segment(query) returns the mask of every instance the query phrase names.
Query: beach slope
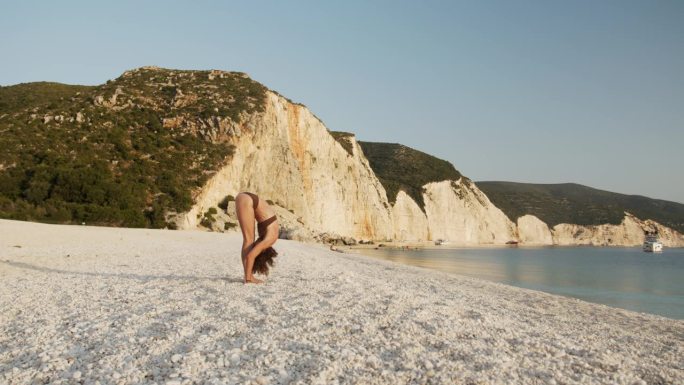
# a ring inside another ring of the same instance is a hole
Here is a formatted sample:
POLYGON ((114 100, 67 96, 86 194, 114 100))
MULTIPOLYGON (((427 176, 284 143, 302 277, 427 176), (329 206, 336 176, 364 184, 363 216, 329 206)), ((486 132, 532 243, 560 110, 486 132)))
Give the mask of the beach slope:
POLYGON ((449 383, 482 384, 684 384, 684 322, 622 310, 514 287, 326 250, 320 246, 281 240, 275 245, 281 256, 265 285, 243 285, 239 234, 50 225, 0 220, 0 384, 61 383, 254 384, 350 384, 449 383))

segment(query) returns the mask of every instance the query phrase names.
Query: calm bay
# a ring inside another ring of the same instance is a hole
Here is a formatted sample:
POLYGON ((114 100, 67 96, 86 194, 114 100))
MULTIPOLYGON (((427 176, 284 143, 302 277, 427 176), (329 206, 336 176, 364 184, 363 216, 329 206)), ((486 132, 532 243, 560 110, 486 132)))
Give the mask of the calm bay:
POLYGON ((530 289, 582 299, 587 301, 630 310, 655 314, 676 319, 684 319, 684 248, 667 248, 661 253, 645 253, 638 247, 625 248, 603 247, 522 247, 402 249, 382 248, 357 250, 362 254, 383 259, 497 282, 530 289))

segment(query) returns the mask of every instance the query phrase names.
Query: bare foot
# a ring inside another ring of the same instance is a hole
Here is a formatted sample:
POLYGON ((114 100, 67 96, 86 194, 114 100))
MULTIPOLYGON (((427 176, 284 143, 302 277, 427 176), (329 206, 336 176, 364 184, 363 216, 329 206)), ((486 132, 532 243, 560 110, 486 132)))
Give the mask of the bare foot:
POLYGON ((263 283, 263 281, 259 279, 255 278, 250 278, 252 279, 245 279, 244 282, 245 284, 250 283, 259 284, 263 283))

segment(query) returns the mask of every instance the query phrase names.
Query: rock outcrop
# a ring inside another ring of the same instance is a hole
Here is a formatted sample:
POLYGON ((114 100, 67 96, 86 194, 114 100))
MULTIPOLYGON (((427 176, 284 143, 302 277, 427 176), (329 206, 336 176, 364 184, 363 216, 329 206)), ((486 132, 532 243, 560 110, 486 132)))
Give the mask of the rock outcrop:
POLYGON ((532 215, 528 215, 518 218, 518 232, 521 243, 528 245, 555 245, 566 246, 579 245, 602 246, 636 246, 642 244, 645 239, 645 232, 657 233, 661 242, 668 247, 680 247, 684 245, 684 236, 676 231, 651 220, 642 220, 626 212, 623 221, 617 225, 607 224, 588 226, 573 224, 559 224, 550 229, 543 221, 532 215))
POLYGON ((682 204, 602 191, 575 184, 540 185, 503 182, 484 182, 477 186, 447 161, 397 143, 360 142, 349 132, 330 132, 310 110, 285 98, 239 72, 174 70, 143 66, 99 86, 79 86, 42 82, 0 87, 5 109, 0 116, 0 143, 5 151, 0 152, 0 217, 63 223, 83 223, 112 226, 195 229, 199 227, 215 231, 238 230, 233 201, 239 191, 253 191, 272 203, 278 215, 282 238, 351 244, 362 241, 387 241, 426 242, 442 239, 457 245, 498 244, 516 241, 531 245, 634 245, 642 242, 645 231, 657 231, 666 246, 684 246, 682 220, 684 209, 682 204), (567 223, 612 223, 617 225, 580 226, 567 223), (641 219, 628 214, 622 222, 624 212, 636 213, 641 219))
MULTIPOLYGON (((281 236, 298 240, 339 241, 347 244, 350 239, 360 240, 424 242, 442 239, 456 245, 500 244, 514 240, 526 245, 604 245, 629 246, 642 244, 645 231, 657 230, 666 246, 684 246, 684 237, 677 232, 652 221, 643 221, 628 214, 620 225, 583 226, 572 224, 558 224, 551 229, 534 215, 523 215, 514 224, 469 178, 428 183, 423 186, 424 211, 405 191, 399 191, 393 205, 353 135, 344 136, 343 141, 336 140, 321 121, 304 106, 293 103, 273 92, 267 92, 264 111, 243 116, 239 124, 227 119, 206 125, 216 140, 235 147, 233 157, 212 176, 195 197, 195 203, 191 210, 176 217, 177 226, 182 229, 196 228, 208 210, 241 191, 252 191, 269 200, 277 210, 281 219, 281 236)), ((237 229, 233 209, 231 205, 220 217, 229 225, 213 224, 214 229, 237 229)), ((185 124, 181 121, 165 121, 164 125, 185 124)))
POLYGON ((287 222, 284 227, 285 237, 295 233, 297 239, 315 238, 348 237, 360 240, 428 241, 441 238, 456 244, 502 244, 516 237, 515 225, 468 179, 430 183, 424 186, 425 213, 405 192, 400 191, 394 205, 390 204, 384 188, 374 173, 354 137, 345 137, 345 147, 333 137, 321 121, 303 106, 292 103, 273 92, 268 92, 265 111, 245 117, 238 126, 224 129, 234 133, 227 142, 235 147, 232 159, 211 178, 197 195, 192 209, 177 218, 178 227, 186 229, 197 227, 204 213, 229 196, 234 196, 241 191, 253 191, 299 220, 287 222))
POLYGON ((457 181, 446 181, 427 184, 425 188, 424 199, 428 222, 429 233, 432 239, 443 239, 455 244, 503 244, 515 238, 515 226, 505 215, 502 211, 495 207, 483 193, 468 178, 462 178, 457 181))
POLYGON ((383 187, 374 175, 357 144, 352 139, 352 154, 348 153, 329 133, 323 123, 304 107, 290 102, 275 93, 268 92, 265 111, 245 118, 238 129, 232 130, 240 134, 232 137, 230 143, 236 147, 232 159, 207 182, 196 198, 196 203, 190 211, 181 217, 178 224, 182 228, 195 228, 203 212, 214 206, 228 195, 235 195, 241 191, 252 191, 299 217, 302 225, 319 233, 331 233, 362 239, 390 239, 394 236, 389 207, 383 187))
POLYGON ((422 241, 431 239, 429 229, 429 225, 427 216, 420 208, 416 202, 403 191, 398 192, 395 203, 392 207, 393 231, 393 239, 400 241, 422 241))
POLYGON ((525 215, 517 219, 518 236, 520 243, 528 245, 553 245, 553 238, 550 230, 547 224, 542 221, 534 215, 525 215))
POLYGON ((659 235, 659 239, 666 247, 680 247, 684 245, 684 237, 677 232, 671 229, 651 220, 642 220, 626 212, 623 221, 618 225, 612 225, 608 224, 592 226, 583 226, 572 224, 559 224, 553 227, 552 233, 554 245, 582 245, 605 246, 635 246, 644 243, 646 232, 655 232, 659 235))

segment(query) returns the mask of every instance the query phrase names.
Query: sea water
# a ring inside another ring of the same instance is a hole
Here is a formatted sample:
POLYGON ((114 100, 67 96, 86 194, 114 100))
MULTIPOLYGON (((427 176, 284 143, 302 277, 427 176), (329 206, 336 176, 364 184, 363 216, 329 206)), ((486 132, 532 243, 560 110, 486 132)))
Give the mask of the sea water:
POLYGON ((675 319, 684 319, 684 248, 667 248, 661 253, 645 253, 638 247, 625 248, 607 247, 502 247, 498 248, 448 248, 403 250, 391 248, 365 249, 359 251, 366 255, 407 264, 479 278, 520 287, 573 297, 588 301, 631 310, 656 314, 675 319))

